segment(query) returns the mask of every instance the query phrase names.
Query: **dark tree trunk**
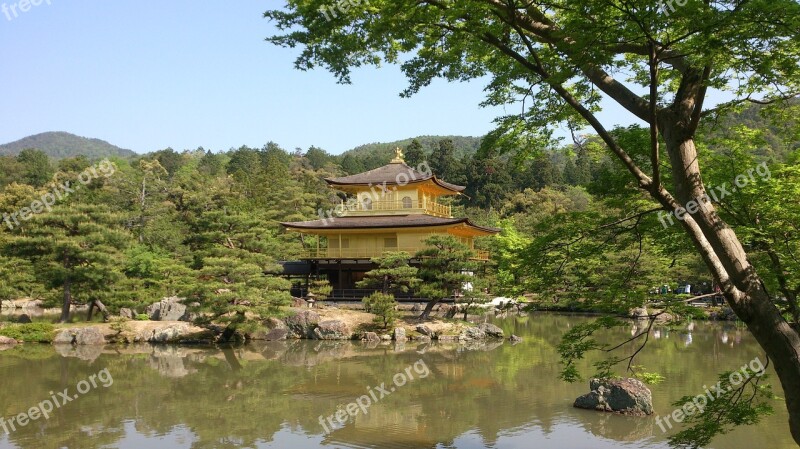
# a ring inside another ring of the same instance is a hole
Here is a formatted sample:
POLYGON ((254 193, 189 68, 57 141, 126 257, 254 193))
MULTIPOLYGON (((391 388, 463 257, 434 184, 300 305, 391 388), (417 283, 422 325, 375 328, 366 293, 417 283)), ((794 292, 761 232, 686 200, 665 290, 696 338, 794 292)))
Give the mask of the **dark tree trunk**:
POLYGON ((63 298, 62 309, 60 318, 59 322, 64 323, 68 322, 70 313, 70 309, 72 301, 71 288, 71 279, 67 278, 64 284, 63 298))
POLYGON ((87 314, 87 322, 91 322, 93 317, 93 313, 95 306, 94 300, 89 303, 89 306, 87 314))
POLYGON ((104 304, 99 300, 94 300, 90 302, 87 318, 87 321, 91 321, 93 317, 93 312, 95 307, 103 314, 104 321, 108 321, 109 317, 110 317, 110 313, 104 304))
POLYGON ((439 303, 442 299, 432 299, 434 300, 429 300, 425 308, 422 313, 419 317, 419 319, 423 320, 427 320, 434 306, 439 303))
MULTIPOLYGON (((800 336, 784 318, 763 287, 763 283, 748 260, 746 252, 735 233, 719 216, 709 200, 700 200, 702 207, 695 214, 686 214, 681 224, 687 232, 720 286, 727 302, 740 320, 744 322, 773 364, 784 391, 789 418, 789 426, 794 439, 800 446, 800 336)), ((677 135, 668 128, 664 136, 670 157, 678 200, 682 205, 707 197, 701 178, 694 141, 690 137, 677 135)))
POLYGON ((105 305, 99 300, 94 300, 93 303, 102 314, 105 321, 108 321, 109 317, 110 317, 110 313, 105 305))

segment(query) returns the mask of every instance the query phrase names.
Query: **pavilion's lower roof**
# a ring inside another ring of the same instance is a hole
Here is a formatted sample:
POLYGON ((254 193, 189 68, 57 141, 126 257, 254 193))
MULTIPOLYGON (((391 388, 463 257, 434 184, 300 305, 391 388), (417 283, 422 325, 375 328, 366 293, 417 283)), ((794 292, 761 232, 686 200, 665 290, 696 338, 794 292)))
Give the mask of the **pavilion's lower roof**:
POLYGON ((366 229, 427 227, 450 226, 463 224, 480 231, 491 234, 499 233, 500 229, 476 225, 467 218, 445 218, 422 214, 410 214, 408 215, 368 216, 348 217, 335 217, 317 220, 296 222, 285 222, 281 224, 290 229, 305 230, 343 230, 366 229))

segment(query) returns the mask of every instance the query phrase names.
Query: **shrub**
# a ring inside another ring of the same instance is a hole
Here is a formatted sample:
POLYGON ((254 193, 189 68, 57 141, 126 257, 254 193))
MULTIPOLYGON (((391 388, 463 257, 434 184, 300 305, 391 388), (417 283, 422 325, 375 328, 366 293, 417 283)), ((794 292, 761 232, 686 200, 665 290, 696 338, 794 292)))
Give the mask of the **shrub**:
POLYGON ((149 320, 149 316, 146 314, 138 314, 133 318, 138 321, 147 321, 149 320))
POLYGON ((39 342, 48 343, 53 341, 55 328, 51 323, 37 322, 38 323, 17 324, 6 326, 0 329, 0 335, 16 339, 16 340, 26 342, 39 342))
POLYGON ((395 297, 391 294, 385 294, 377 292, 363 299, 363 302, 367 311, 376 315, 373 321, 377 324, 382 324, 383 328, 387 328, 396 319, 397 315, 395 297))

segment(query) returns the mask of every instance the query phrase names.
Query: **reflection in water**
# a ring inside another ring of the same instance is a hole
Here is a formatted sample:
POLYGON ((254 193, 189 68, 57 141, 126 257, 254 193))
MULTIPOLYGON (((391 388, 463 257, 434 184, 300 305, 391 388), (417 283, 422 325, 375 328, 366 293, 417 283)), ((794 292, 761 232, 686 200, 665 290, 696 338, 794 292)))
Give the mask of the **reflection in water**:
MULTIPOLYGON (((639 448, 666 448, 665 437, 655 424, 655 417, 632 418, 572 408, 575 397, 586 392, 586 382, 572 385, 559 382, 556 346, 569 325, 585 321, 582 317, 547 314, 535 314, 496 321, 507 332, 522 336, 524 341, 516 345, 496 340, 468 345, 419 343, 365 345, 359 342, 304 341, 271 342, 230 349, 203 347, 147 346, 93 348, 22 345, 0 353, 0 374, 6 383, 0 393, 0 416, 11 417, 49 397, 49 392, 62 390, 107 367, 115 380, 113 387, 95 390, 55 411, 48 421, 39 420, 0 438, 0 448, 210 448, 293 448, 340 447, 379 448, 615 448, 623 446, 639 448), (422 358, 432 374, 402 387, 326 436, 318 420, 364 394, 368 387, 391 382, 392 376, 422 358)), ((685 327, 671 340, 669 327, 655 326, 648 347, 637 363, 666 377, 666 381, 652 388, 656 413, 663 416, 673 411, 671 403, 684 395, 702 392, 703 385, 715 382, 718 372, 737 368, 761 353, 749 335, 732 325, 698 323, 692 328, 685 327)), ((753 428, 740 429, 715 441, 713 448, 792 447, 783 406, 776 403, 777 414, 753 428)), ((630 329, 619 329, 612 337, 616 342, 629 337, 630 329)), ((633 335, 646 328, 634 328, 633 335)))

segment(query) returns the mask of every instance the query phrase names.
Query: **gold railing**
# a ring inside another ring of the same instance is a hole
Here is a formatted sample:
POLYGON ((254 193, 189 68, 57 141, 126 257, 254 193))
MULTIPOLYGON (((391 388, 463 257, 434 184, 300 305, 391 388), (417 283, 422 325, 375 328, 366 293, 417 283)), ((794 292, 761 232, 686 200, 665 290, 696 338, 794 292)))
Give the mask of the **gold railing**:
POLYGON ((438 203, 434 201, 423 201, 413 200, 404 202, 401 200, 380 200, 382 201, 362 202, 341 202, 340 207, 344 210, 354 212, 387 211, 407 211, 420 210, 430 214, 445 217, 451 217, 451 206, 438 203))
MULTIPOLYGON (((380 249, 362 248, 328 248, 312 249, 304 251, 301 256, 302 259, 370 259, 374 257, 378 257, 388 252, 401 251, 407 252, 412 257, 419 251, 425 247, 401 247, 399 248, 384 248, 380 249)), ((490 257, 490 251, 474 250, 475 254, 473 260, 487 261, 490 257)))

